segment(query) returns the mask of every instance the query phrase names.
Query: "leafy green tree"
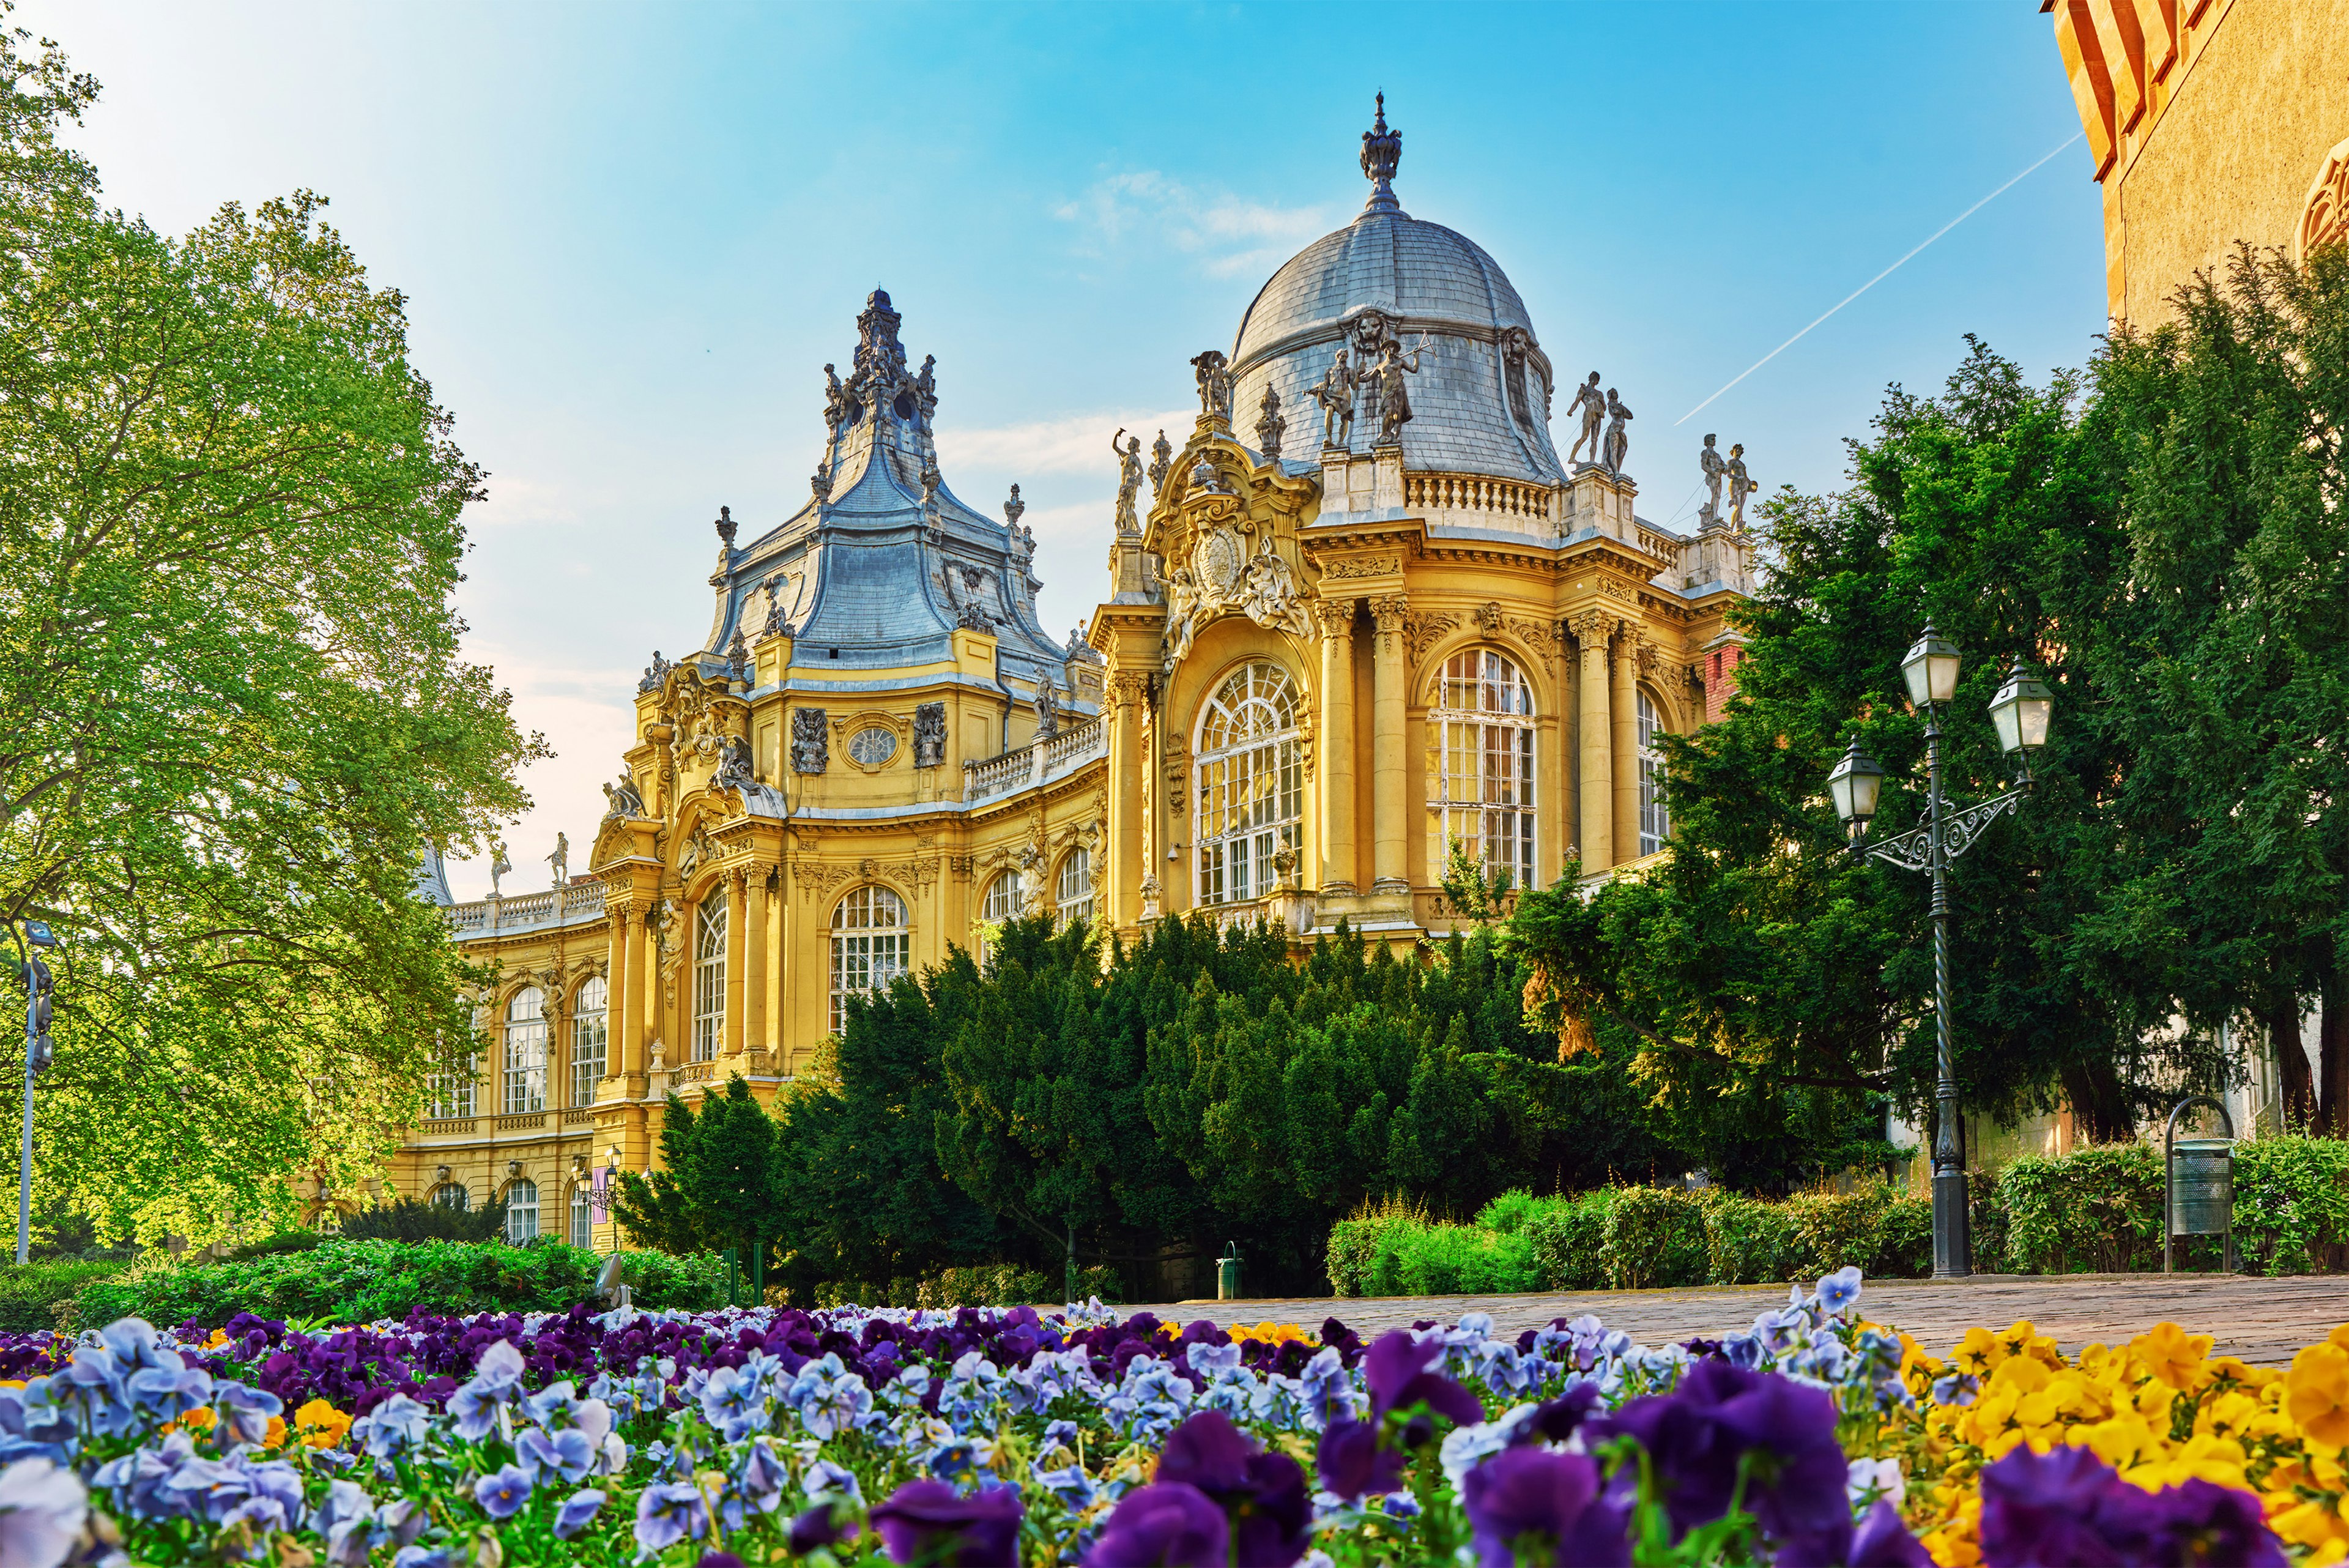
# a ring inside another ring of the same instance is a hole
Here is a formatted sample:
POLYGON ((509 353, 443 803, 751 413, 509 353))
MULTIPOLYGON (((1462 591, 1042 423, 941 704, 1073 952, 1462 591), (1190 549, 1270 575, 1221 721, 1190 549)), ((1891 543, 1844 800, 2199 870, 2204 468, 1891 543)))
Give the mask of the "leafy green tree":
POLYGON ((9 458, 0 506, 0 919, 45 919, 58 931, 57 1064, 40 1081, 39 1201, 93 1214, 109 1234, 263 1235, 297 1216, 296 1180, 358 1191, 419 1106, 429 1058, 469 1028, 457 995, 468 978, 436 911, 412 895, 419 846, 478 846, 493 822, 526 806, 515 772, 544 748, 518 733, 488 671, 459 659, 461 514, 482 484, 408 354, 402 297, 376 286, 308 193, 219 214, 182 239, 100 205, 97 171, 56 139, 96 99, 96 84, 18 31, 0 43, 0 445, 9 458))

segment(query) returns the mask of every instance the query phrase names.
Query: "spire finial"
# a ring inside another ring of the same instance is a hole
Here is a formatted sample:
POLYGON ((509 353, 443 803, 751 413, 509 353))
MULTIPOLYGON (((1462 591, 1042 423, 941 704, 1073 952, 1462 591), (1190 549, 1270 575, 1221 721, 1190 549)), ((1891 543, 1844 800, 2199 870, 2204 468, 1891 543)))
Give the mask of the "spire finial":
POLYGON ((1400 160, 1402 140, 1400 131, 1389 129, 1383 114, 1383 90, 1377 94, 1377 106, 1373 130, 1363 133, 1361 159, 1363 175, 1373 182, 1373 191, 1366 204, 1366 211, 1400 212, 1400 205, 1392 188, 1392 181, 1400 160))

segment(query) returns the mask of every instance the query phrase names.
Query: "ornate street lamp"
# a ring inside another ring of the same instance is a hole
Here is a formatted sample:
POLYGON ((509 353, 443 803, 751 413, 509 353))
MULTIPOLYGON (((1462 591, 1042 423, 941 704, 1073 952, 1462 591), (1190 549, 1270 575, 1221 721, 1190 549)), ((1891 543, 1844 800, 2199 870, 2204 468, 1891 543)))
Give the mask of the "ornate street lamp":
POLYGON ((2054 704, 2051 691, 2015 660, 1989 710, 2004 752, 2018 756, 2022 779, 2017 788, 1966 808, 1951 811, 1942 790, 1939 709, 1955 696, 1961 659, 1956 645, 1940 637, 1930 623, 1902 661, 1902 672, 1912 701, 1927 714, 1928 794, 1925 824, 1878 844, 1867 842, 1868 826, 1876 811, 1884 771, 1852 742, 1827 778, 1828 788, 1854 850, 1902 868, 1930 872, 1935 953, 1936 1121, 1932 1189, 1935 1278, 1961 1278, 1970 1274, 1965 1183, 1958 1137, 1958 1101, 1951 1034, 1949 904, 1945 877, 1948 865, 1965 852, 1992 821, 2016 805, 2031 786, 2029 754, 2046 742, 2054 704))

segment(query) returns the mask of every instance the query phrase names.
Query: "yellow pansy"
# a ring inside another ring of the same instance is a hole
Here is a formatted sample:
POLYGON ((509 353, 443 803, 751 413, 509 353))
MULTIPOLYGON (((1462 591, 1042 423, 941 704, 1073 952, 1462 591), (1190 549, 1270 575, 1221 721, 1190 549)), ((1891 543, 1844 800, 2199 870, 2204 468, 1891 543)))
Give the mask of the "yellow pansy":
POLYGON ((2142 1360, 2151 1374, 2176 1389, 2190 1388, 2199 1380, 2215 1337, 2208 1334, 2188 1334, 2177 1323, 2166 1321, 2130 1342, 2130 1352, 2142 1360))
POLYGON ((295 1412, 295 1429, 302 1434, 301 1440, 305 1446, 324 1449, 338 1447, 355 1419, 322 1398, 314 1397, 295 1412))
POLYGON ((2349 1443, 2349 1350, 2331 1339, 2297 1352, 2287 1382, 2286 1410, 2309 1440, 2336 1449, 2349 1443))

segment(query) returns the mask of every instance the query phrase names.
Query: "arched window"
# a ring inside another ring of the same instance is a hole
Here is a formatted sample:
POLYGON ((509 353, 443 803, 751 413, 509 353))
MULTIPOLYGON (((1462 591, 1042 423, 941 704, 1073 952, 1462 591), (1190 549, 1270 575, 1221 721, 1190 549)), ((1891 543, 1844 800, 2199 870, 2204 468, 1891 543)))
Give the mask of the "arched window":
POLYGON ((429 1200, 432 1205, 460 1212, 466 1211, 470 1206, 469 1190, 460 1183, 450 1181, 437 1185, 430 1193, 429 1200))
POLYGON ((439 1052, 428 1080, 427 1116, 431 1118, 470 1118, 476 1114, 475 1086, 478 1070, 478 1043, 486 1029, 487 1010, 477 1006, 473 1011, 465 1048, 439 1052))
POLYGON ((1662 850, 1671 832, 1663 788, 1666 762, 1655 742, 1656 734, 1664 730, 1656 705, 1646 691, 1636 691, 1637 742, 1640 816, 1639 853, 1643 857, 1662 850))
POLYGON ((722 886, 700 905, 695 922, 696 927, 690 1061, 711 1062, 718 1054, 725 1006, 728 909, 722 886))
POLYGON ((593 1245, 593 1223, 589 1188, 585 1182, 573 1184, 569 1206, 569 1244, 581 1250, 591 1250, 593 1245))
POLYGON ((526 1179, 516 1179, 507 1189, 506 1237, 513 1245, 523 1245, 539 1235, 539 1211, 537 1189, 533 1181, 526 1179))
POLYGON ((851 890, 834 909, 832 938, 830 1029, 836 1035, 844 1029, 845 1001, 852 995, 882 990, 909 967, 910 940, 904 905, 895 893, 884 887, 867 886, 851 890))
POLYGON ((999 874, 989 882, 983 898, 980 918, 983 927, 977 940, 976 958, 982 971, 990 958, 991 944, 985 928, 998 927, 1019 917, 1023 904, 1023 878, 1017 870, 1008 870, 999 874))
POLYGON ((1056 913, 1059 923, 1065 927, 1090 925, 1093 913, 1093 891, 1089 850, 1081 846, 1071 848, 1061 862, 1056 884, 1056 913))
POLYGON ((1491 649, 1469 649, 1446 659, 1429 721, 1437 757, 1431 810, 1441 833, 1437 864, 1449 860, 1450 846, 1456 839, 1488 874, 1503 874, 1515 888, 1533 885, 1536 862, 1535 727, 1531 690, 1521 670, 1507 658, 1491 649))
POLYGON ((598 1082, 607 1068, 607 1042, 608 983, 605 977, 592 977, 580 987, 574 1002, 574 1032, 571 1058, 571 1105, 575 1107, 590 1106, 595 1101, 598 1082))
POLYGON ((538 1113, 545 1108, 547 1051, 547 1026, 543 1012, 543 993, 535 987, 526 987, 509 1002, 504 1031, 504 1115, 538 1113))
POLYGON ((1281 850, 1296 850, 1302 814, 1302 784, 1297 737, 1298 698, 1294 683, 1278 666, 1255 662, 1229 676, 1205 706, 1198 731, 1195 798, 1196 900, 1202 907, 1252 899, 1272 893, 1280 878, 1274 858, 1281 850))

